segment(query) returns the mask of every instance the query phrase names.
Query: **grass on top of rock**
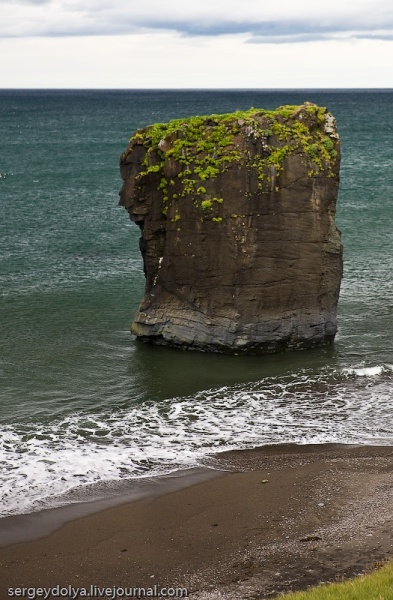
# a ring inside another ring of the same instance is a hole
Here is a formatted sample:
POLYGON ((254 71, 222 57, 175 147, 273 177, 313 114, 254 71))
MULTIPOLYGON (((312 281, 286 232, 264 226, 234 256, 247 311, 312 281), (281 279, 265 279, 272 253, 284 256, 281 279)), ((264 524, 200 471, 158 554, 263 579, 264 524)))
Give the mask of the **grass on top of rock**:
POLYGON ((299 592, 281 595, 282 600, 393 600, 393 564, 391 561, 381 568, 369 574, 339 583, 323 584, 303 592, 299 592))
POLYGON ((197 116, 154 124, 139 130, 131 137, 129 147, 122 157, 123 161, 135 145, 143 145, 146 150, 142 169, 138 176, 140 184, 146 177, 155 176, 160 178, 157 187, 162 193, 164 214, 168 213, 172 204, 188 197, 201 208, 202 214, 216 200, 210 197, 206 185, 238 161, 242 161, 257 175, 259 193, 271 193, 271 181, 274 176, 274 190, 280 190, 280 177, 285 159, 290 153, 301 152, 308 156, 310 167, 308 174, 310 178, 322 174, 334 177, 333 168, 337 158, 336 141, 326 133, 323 126, 328 114, 326 108, 307 103, 302 106, 283 106, 274 110, 252 109, 219 115, 197 116), (259 144, 263 151, 252 157, 236 137, 242 133, 255 143, 259 140, 259 144), (177 172, 168 180, 164 173, 168 161, 177 165, 177 172))

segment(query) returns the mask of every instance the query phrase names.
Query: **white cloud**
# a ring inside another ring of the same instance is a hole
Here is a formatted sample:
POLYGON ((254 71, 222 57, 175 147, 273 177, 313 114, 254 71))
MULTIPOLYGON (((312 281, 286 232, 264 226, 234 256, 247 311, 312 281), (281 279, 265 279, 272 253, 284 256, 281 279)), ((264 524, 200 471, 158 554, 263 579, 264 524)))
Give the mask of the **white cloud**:
POLYGON ((246 36, 225 36, 206 39, 194 38, 180 38, 169 33, 160 33, 153 36, 146 34, 103 37, 39 38, 0 40, 0 55, 9 57, 0 63, 0 80, 5 87, 46 88, 275 88, 390 87, 389 42, 364 40, 297 43, 293 45, 245 44, 246 36))
POLYGON ((277 0, 270 2, 259 0, 199 0, 195 2, 182 2, 175 0, 55 0, 0 0, 0 56, 7 57, 0 62, 0 87, 176 88, 355 87, 392 87, 389 59, 393 37, 393 6, 386 0, 332 0, 328 3, 318 3, 313 0, 277 0))
POLYGON ((126 34, 147 31, 171 31, 187 36, 212 36, 232 34, 248 34, 250 39, 259 42, 303 41, 309 39, 336 37, 345 33, 354 37, 385 37, 393 31, 393 6, 386 0, 332 0, 328 3, 318 3, 313 0, 304 0, 297 2, 290 0, 276 0, 272 2, 257 0, 199 0, 195 2, 187 2, 155 0, 85 0, 1 0, 1 10, 0 35, 4 37, 126 34))

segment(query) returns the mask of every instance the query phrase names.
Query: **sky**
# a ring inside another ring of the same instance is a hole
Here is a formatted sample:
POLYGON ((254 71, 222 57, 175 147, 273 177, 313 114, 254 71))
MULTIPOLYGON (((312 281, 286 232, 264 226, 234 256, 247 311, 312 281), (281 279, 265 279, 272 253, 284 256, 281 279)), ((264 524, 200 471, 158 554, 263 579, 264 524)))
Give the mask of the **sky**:
POLYGON ((391 60, 393 56, 393 3, 389 0, 235 0, 62 0, 0 0, 0 88, 122 88, 126 89, 219 88, 393 88, 391 60))

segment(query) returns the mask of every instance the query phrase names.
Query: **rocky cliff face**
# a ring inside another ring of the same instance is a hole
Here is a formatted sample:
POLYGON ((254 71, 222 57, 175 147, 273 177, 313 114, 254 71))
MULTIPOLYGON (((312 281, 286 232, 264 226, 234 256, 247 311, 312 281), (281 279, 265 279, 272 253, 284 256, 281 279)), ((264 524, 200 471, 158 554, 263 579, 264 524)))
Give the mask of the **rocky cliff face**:
POLYGON ((130 217, 141 229, 140 249, 143 257, 146 280, 145 294, 132 324, 132 332, 145 341, 207 351, 234 352, 253 351, 272 352, 284 349, 307 348, 332 342, 336 332, 336 310, 342 273, 342 246, 334 218, 339 179, 340 147, 334 119, 325 109, 308 103, 301 106, 286 106, 273 111, 251 109, 246 112, 182 119, 140 129, 132 137, 128 147, 121 157, 121 173, 124 183, 120 195, 120 203, 128 210, 130 217))

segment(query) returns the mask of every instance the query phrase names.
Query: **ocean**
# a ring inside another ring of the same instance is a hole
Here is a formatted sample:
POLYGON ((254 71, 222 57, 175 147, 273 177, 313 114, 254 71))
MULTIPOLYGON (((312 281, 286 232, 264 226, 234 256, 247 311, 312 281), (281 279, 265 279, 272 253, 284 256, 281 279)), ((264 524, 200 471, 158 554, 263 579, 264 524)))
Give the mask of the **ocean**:
POLYGON ((216 452, 275 444, 316 444, 325 443, 393 445, 393 90, 72 91, 0 90, 0 467, 1 517, 113 495, 124 485, 131 489, 135 482, 206 463, 216 452), (135 128, 184 116, 228 112, 252 107, 269 108, 306 101, 325 106, 336 116, 342 147, 341 182, 336 216, 344 243, 344 271, 338 311, 339 327, 335 344, 328 348, 266 356, 225 356, 182 351, 137 343, 129 331, 132 316, 143 296, 144 276, 138 245, 139 232, 117 200, 120 187, 119 158, 135 128))

